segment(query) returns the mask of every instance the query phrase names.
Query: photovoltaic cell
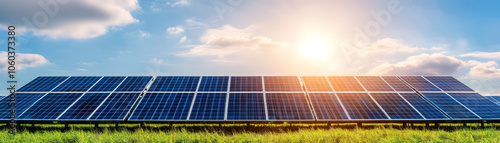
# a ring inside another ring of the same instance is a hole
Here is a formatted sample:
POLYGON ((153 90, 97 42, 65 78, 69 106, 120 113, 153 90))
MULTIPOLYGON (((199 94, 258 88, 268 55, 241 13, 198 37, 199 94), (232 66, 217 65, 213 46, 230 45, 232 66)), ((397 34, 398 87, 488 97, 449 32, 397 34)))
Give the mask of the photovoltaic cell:
POLYGON ((95 76, 93 77, 71 77, 64 82, 55 89, 54 88, 53 92, 84 92, 86 91, 94 85, 101 77, 97 77, 95 76))
POLYGON ((338 96, 345 108, 346 108, 347 112, 351 118, 352 119, 370 120, 371 119, 375 120, 378 119, 389 119, 370 97, 368 94, 364 93, 337 93, 338 96))
POLYGON ((189 120, 224 120, 225 110, 225 108, 227 93, 197 93, 195 101, 192 108, 191 114, 189 120))
POLYGON ((228 89, 228 85, 229 77, 227 76, 205 76, 203 77, 202 78, 201 83, 200 83, 198 91, 221 91, 226 92, 228 89))
POLYGON ((304 83, 307 90, 308 91, 333 91, 332 87, 330 87, 330 85, 327 80, 326 77, 322 76, 302 76, 302 79, 304 83))
POLYGON ((357 76, 356 78, 358 79, 360 83, 364 86, 367 91, 394 91, 383 79, 378 76, 357 76))
POLYGON ((454 78, 450 76, 425 76, 426 80, 427 79, 443 90, 446 91, 474 91, 461 82, 454 78))
MULTIPOLYGON (((22 113, 30 106, 41 97, 47 93, 15 93, 16 97, 16 107, 15 105, 16 113, 16 117, 20 117, 18 116, 22 113)), ((9 106, 7 103, 9 103, 10 98, 8 96, 0 100, 0 102, 4 104, 0 104, 0 119, 10 119, 10 109, 14 108, 9 106)))
POLYGON ((316 116, 318 120, 348 120, 347 114, 344 111, 338 99, 334 93, 309 93, 309 98, 310 96, 311 103, 316 114, 316 116))
POLYGON ((229 97, 227 120, 244 120, 248 121, 253 120, 266 120, 265 107, 263 94, 261 93, 231 93, 229 97))
POLYGON ((500 106, 487 99, 481 95, 476 93, 447 93, 450 95, 465 106, 475 113, 483 119, 500 119, 500 106))
POLYGON ((231 77, 230 90, 230 91, 234 92, 247 91, 254 91, 261 92, 263 91, 262 84, 262 77, 258 76, 239 76, 235 77, 231 77))
POLYGON ((95 112, 90 118, 90 120, 124 120, 126 116, 133 106, 136 101, 139 97, 140 93, 112 93, 104 102, 95 112))
POLYGON ((187 120, 187 118, 194 94, 195 93, 147 93, 143 98, 129 119, 130 120, 154 121, 167 120, 187 120))
POLYGON ((105 99, 110 93, 87 93, 84 95, 69 108, 58 120, 86 120, 96 109, 105 99))
POLYGON ((75 101, 84 93, 49 93, 38 101, 24 113, 18 118, 21 119, 29 119, 34 120, 32 119, 45 120, 54 120, 64 111, 75 101))
POLYGON ((38 77, 24 86, 15 92, 46 92, 50 91, 55 87, 69 77, 64 76, 66 77, 38 77))
POLYGON ((268 91, 303 91, 299 80, 298 77, 294 76, 267 76, 265 77, 264 78, 265 86, 265 90, 268 91))
POLYGON ((491 98, 492 100, 493 101, 499 105, 500 105, 500 96, 485 96, 491 98))
POLYGON ((310 109, 307 101, 303 93, 266 93, 266 100, 268 111, 268 116, 269 120, 315 120, 310 109))
POLYGON ((176 91, 189 92, 195 92, 200 78, 199 76, 160 76, 155 79, 148 91, 171 91, 178 92, 176 91))
POLYGON ((409 104, 402 98, 396 93, 372 93, 370 94, 377 102, 392 119, 423 119, 423 118, 416 110, 412 108, 410 104, 409 104))
POLYGON ((400 76, 401 78, 417 90, 420 91, 442 91, 436 87, 422 77, 420 76, 400 76))
POLYGON ((395 90, 399 92, 408 91, 414 91, 404 83, 397 78, 399 77, 393 76, 383 76, 382 78, 395 90))
POLYGON ((119 77, 115 76, 105 76, 88 91, 91 92, 110 92, 114 90, 125 78, 124 76, 119 77))
POLYGON ((454 100, 450 97, 444 93, 424 93, 423 95, 438 107, 444 111, 446 113, 453 119, 479 119, 478 117, 454 100))
POLYGON ((354 77, 355 76, 332 76, 328 77, 328 79, 330 82, 335 91, 365 91, 361 85, 359 83, 354 77))
POLYGON ((448 117, 447 117, 436 108, 424 99, 419 95, 415 93, 400 93, 400 95, 401 95, 409 102, 427 119, 437 119, 439 120, 444 119, 448 119, 448 117))
POLYGON ((128 76, 123 82, 116 90, 117 91, 143 91, 151 79, 153 77, 149 76, 128 76))

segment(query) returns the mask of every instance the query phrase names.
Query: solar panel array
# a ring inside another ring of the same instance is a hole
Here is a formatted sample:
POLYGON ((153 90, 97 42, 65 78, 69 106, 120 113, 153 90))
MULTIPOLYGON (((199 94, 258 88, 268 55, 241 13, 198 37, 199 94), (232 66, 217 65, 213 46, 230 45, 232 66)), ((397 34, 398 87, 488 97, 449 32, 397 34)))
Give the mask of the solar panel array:
MULTIPOLYGON (((36 78, 18 90, 17 94, 17 120, 78 121, 230 121, 343 121, 354 120, 358 121, 409 120, 500 120, 500 96, 482 96, 451 76, 270 76, 159 76, 154 78, 150 76, 50 76, 36 78)), ((6 120, 10 113, 8 105, 0 105, 1 120, 6 120)), ((8 102, 8 98, 4 98, 0 101, 8 102)))

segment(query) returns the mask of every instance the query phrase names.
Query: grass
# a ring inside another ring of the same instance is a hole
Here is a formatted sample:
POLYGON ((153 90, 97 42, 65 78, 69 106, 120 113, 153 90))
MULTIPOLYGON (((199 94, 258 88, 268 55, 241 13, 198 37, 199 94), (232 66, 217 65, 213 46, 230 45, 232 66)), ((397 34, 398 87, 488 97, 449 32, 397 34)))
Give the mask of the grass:
POLYGON ((138 125, 120 125, 120 128, 113 128, 114 124, 104 125, 100 125, 101 129, 93 129, 91 125, 71 125, 69 129, 64 129, 64 125, 56 124, 54 125, 37 125, 35 129, 31 129, 27 126, 15 135, 8 133, 8 129, 4 129, 0 131, 0 142, 104 142, 291 142, 295 143, 308 142, 500 142, 500 131, 494 127, 490 126, 485 129, 475 129, 474 124, 470 125, 474 127, 463 128, 453 124, 441 124, 442 128, 436 129, 425 129, 423 124, 416 124, 415 129, 402 129, 396 128, 392 125, 388 125, 374 124, 370 126, 359 128, 349 125, 343 125, 333 128, 328 128, 306 127, 310 125, 301 125, 304 127, 275 127, 274 125, 266 127, 253 127, 267 129, 271 128, 274 130, 245 130, 250 128, 238 127, 239 126, 221 128, 212 126, 198 127, 195 125, 190 125, 191 127, 180 125, 171 129, 165 125, 149 125, 145 128, 139 128, 138 125))

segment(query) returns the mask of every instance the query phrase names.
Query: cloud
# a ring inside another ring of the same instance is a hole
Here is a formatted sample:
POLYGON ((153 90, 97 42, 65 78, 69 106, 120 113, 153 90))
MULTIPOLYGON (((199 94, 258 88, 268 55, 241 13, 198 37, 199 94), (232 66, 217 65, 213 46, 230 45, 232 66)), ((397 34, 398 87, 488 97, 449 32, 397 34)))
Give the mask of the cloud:
POLYGON ((167 64, 164 60, 160 59, 157 59, 159 58, 155 57, 151 59, 147 62, 157 65, 168 65, 168 62, 167 64))
POLYGON ((210 29, 206 30, 204 34, 199 40, 204 44, 200 45, 197 45, 193 48, 179 55, 196 56, 215 56, 220 59, 228 55, 244 51, 251 50, 263 50, 275 48, 284 47, 287 43, 280 42, 276 42, 267 37, 259 36, 252 36, 252 32, 255 28, 253 25, 243 29, 239 29, 234 27, 230 25, 225 25, 221 27, 216 29, 210 29))
POLYGON ((74 70, 81 71, 89 71, 87 69, 79 68, 74 70))
POLYGON ((88 66, 92 66, 96 64, 96 62, 81 62, 80 64, 88 66))
POLYGON ((52 38, 64 38, 85 39, 97 37, 106 34, 109 28, 130 24, 138 21, 131 15, 131 11, 135 10, 140 8, 137 0, 87 0, 83 1, 79 0, 49 0, 45 1, 35 0, 26 0, 24 1, 4 1, 0 6, 0 26, 4 27, 11 24, 18 25, 16 28, 21 32, 33 32, 34 35, 45 36, 52 38))
POLYGON ((151 37, 151 34, 147 32, 141 31, 143 30, 140 30, 138 31, 141 38, 147 37, 151 37))
POLYGON ((500 78, 500 69, 497 67, 499 66, 497 62, 493 61, 488 61, 490 62, 482 63, 474 63, 475 66, 470 69, 469 75, 474 77, 489 78, 500 78))
POLYGON ((167 28, 167 32, 170 34, 176 35, 181 33, 185 31, 184 30, 182 26, 176 26, 178 27, 173 27, 167 28))
POLYGON ((415 56, 408 57, 406 60, 399 62, 395 64, 383 64, 372 69, 369 73, 375 75, 449 75, 455 73, 462 67, 467 66, 467 63, 454 57, 436 53, 432 54, 422 54, 415 56))
POLYGON ((182 43, 186 41, 188 39, 186 38, 188 37, 184 36, 178 41, 182 43))
POLYGON ((175 2, 168 2, 165 4, 172 6, 170 7, 181 6, 185 6, 190 4, 190 0, 179 0, 175 2))
POLYGON ((470 53, 460 55, 460 57, 473 57, 477 58, 492 59, 500 59, 500 52, 483 52, 478 51, 470 53))
MULTIPOLYGON (((15 59, 16 65, 16 70, 21 70, 25 68, 35 67, 44 65, 49 63, 49 61, 44 57, 38 54, 32 54, 20 53, 16 53, 16 61, 15 59)), ((0 71, 6 71, 9 65, 8 62, 7 56, 7 52, 3 51, 0 51, 0 57, 6 57, 4 58, 0 58, 0 71)))

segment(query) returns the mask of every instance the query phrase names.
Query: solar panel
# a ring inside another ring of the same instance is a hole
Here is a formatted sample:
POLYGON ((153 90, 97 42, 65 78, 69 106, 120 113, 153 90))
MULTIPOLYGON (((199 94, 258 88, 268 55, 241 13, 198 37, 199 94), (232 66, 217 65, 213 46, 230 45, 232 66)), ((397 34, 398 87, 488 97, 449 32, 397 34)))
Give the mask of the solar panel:
POLYGON ((32 120, 36 119, 39 120, 54 120, 64 111, 75 101, 84 93, 49 93, 46 95, 28 109, 21 115, 20 114, 19 119, 23 119, 32 120))
POLYGON ((264 95, 261 93, 231 93, 229 96, 228 109, 227 116, 227 120, 244 120, 248 121, 253 120, 266 120, 265 108, 264 99, 264 95))
POLYGON ((224 120, 225 113, 225 109, 227 93, 197 93, 195 101, 193 105, 189 120, 224 120))
POLYGON ((367 91, 394 91, 383 79, 378 76, 358 76, 356 77, 363 86, 367 91))
POLYGON ((302 76, 302 79, 307 90, 308 91, 333 91, 332 87, 330 87, 330 85, 327 80, 326 77, 322 76, 302 76))
POLYGON ((269 120, 314 120, 314 118, 308 104, 308 101, 303 93, 266 93, 266 100, 268 112, 268 116, 269 120))
MULTIPOLYGON (((15 106, 16 112, 16 117, 17 117, 22 113, 30 106, 41 97, 47 93, 15 93, 16 97, 16 102, 15 106)), ((0 100, 0 102, 3 104, 0 104, 0 119, 9 119, 10 117, 10 109, 13 109, 6 103, 9 103, 10 98, 4 98, 0 100)))
POLYGON ((114 90, 126 77, 122 76, 119 77, 115 76, 105 76, 88 91, 91 92, 110 92, 114 90))
POLYGON ((382 78, 395 90, 399 92, 410 91, 414 91, 399 79, 397 78, 399 77, 393 76, 383 76, 382 78))
POLYGON ((294 76, 267 76, 265 77, 264 78, 265 86, 265 90, 268 91, 303 91, 301 85, 300 81, 299 81, 298 77, 294 76))
POLYGON ((400 93, 400 95, 401 95, 427 119, 437 119, 439 120, 444 119, 448 119, 448 117, 447 117, 431 104, 424 99, 419 95, 415 93, 400 93))
POLYGON ((229 77, 227 76, 205 76, 203 77, 202 78, 201 83, 200 83, 198 91, 224 91, 224 92, 228 91, 228 85, 229 77))
POLYGON ((361 85, 354 77, 355 76, 331 76, 327 78, 330 82, 335 91, 365 91, 361 85))
POLYGON ((235 92, 247 92, 256 91, 261 92, 263 91, 262 82, 262 77, 258 76, 239 76, 235 77, 231 77, 230 90, 230 91, 235 92))
POLYGON ((461 82, 454 78, 450 76, 425 76, 426 80, 427 79, 443 90, 446 91, 474 91, 461 82))
POLYGON ((84 92, 86 91, 94 85, 101 77, 97 77, 93 76, 95 77, 71 77, 64 82, 55 89, 52 91, 57 92, 84 92))
POLYGON ((190 92, 195 92, 200 78, 199 76, 160 76, 155 79, 148 91, 173 91, 177 92, 178 91, 187 92, 192 91, 190 92))
POLYGON ((486 96, 489 97, 494 100, 495 100, 498 105, 500 105, 500 96, 486 96))
POLYGON ((487 99, 481 95, 476 93, 447 93, 450 95, 465 106, 475 113, 483 119, 500 119, 500 106, 487 99))
POLYGON ((18 90, 16 91, 19 92, 48 92, 52 90, 55 87, 68 78, 69 77, 63 76, 65 77, 38 77, 22 87, 18 90))
POLYGON ((360 120, 360 119, 364 120, 379 119, 389 119, 370 97, 368 94, 364 93, 337 93, 338 96, 345 108, 351 119, 360 120))
POLYGON ((84 95, 69 108, 58 120, 86 120, 96 109, 105 99, 110 93, 87 93, 84 95))
POLYGON ((461 105, 450 97, 444 93, 424 93, 423 95, 438 107, 444 111, 446 113, 453 119, 479 119, 478 117, 461 105))
POLYGON ((115 91, 143 91, 151 79, 153 77, 149 76, 128 76, 115 91))
POLYGON ((377 102, 392 119, 423 119, 423 118, 415 109, 396 93, 372 93, 370 94, 377 102))
POLYGON ((130 120, 154 121, 165 120, 186 120, 189 112, 194 95, 194 93, 147 93, 140 102, 134 111, 129 119, 130 120))
POLYGON ((140 93, 112 93, 93 114, 89 119, 92 120, 124 120, 126 116, 133 106, 139 97, 140 93))
POLYGON ((442 91, 436 87, 422 77, 420 76, 401 76, 401 78, 417 90, 420 91, 442 91))
POLYGON ((337 97, 334 93, 309 93, 309 98, 310 96, 311 103, 316 114, 317 120, 348 120, 347 114, 344 111, 337 97))

